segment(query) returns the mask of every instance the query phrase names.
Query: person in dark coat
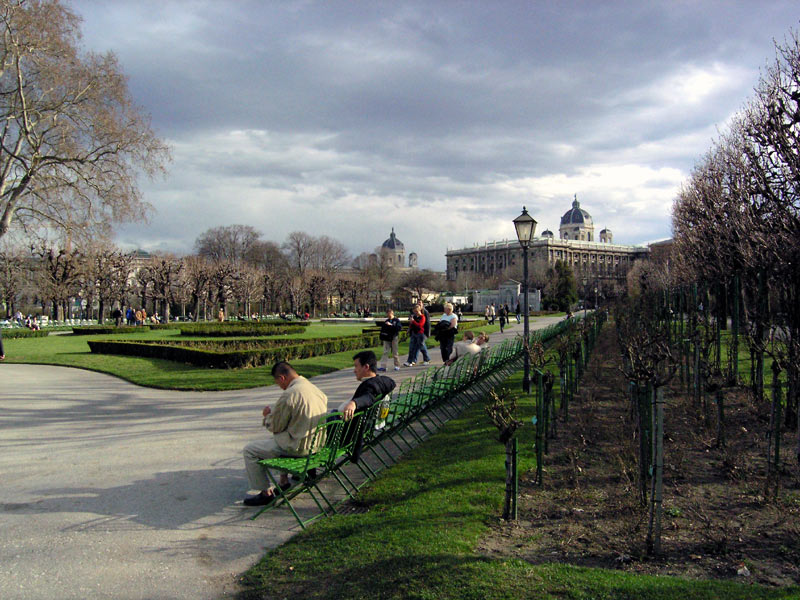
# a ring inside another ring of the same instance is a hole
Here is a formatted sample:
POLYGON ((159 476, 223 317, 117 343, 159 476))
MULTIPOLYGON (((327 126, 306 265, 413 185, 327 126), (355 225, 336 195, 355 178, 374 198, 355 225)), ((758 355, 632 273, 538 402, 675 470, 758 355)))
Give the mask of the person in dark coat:
POLYGON ((389 356, 393 358, 395 371, 400 371, 400 365, 398 345, 399 341, 399 334, 402 328, 402 323, 395 317, 392 309, 389 309, 386 314, 386 320, 382 323, 379 337, 383 344, 383 354, 379 371, 386 371, 389 356))

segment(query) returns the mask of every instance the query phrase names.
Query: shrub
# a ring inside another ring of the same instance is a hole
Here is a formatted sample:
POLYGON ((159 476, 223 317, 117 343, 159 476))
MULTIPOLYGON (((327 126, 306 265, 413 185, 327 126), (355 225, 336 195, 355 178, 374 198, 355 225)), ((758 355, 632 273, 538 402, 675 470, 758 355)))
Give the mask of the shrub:
POLYGON ((36 331, 25 328, 15 329, 2 329, 2 337, 5 339, 26 338, 31 337, 45 337, 50 333, 47 331, 41 331, 43 330, 36 331))
POLYGON ((177 327, 183 336, 225 337, 282 335, 287 334, 300 333, 307 324, 301 322, 295 323, 283 322, 279 323, 271 322, 242 322, 222 323, 216 322, 182 323, 176 324, 173 328, 177 327))
POLYGON ((112 334, 119 334, 150 331, 151 327, 149 325, 135 326, 104 326, 99 325, 95 326, 72 327, 73 335, 89 335, 112 334))
POLYGON ((244 368, 272 364, 280 360, 292 360, 330 354, 350 350, 359 350, 380 345, 379 335, 331 338, 308 342, 304 340, 296 344, 266 348, 218 351, 154 342, 87 340, 92 353, 109 354, 119 354, 163 359, 193 364, 198 366, 214 368, 244 368))

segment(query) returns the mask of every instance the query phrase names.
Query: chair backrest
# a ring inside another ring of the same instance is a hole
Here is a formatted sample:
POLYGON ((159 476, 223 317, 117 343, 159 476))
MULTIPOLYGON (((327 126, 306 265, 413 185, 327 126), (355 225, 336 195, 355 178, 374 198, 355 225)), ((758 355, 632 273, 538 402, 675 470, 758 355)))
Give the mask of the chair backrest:
POLYGON ((341 428, 342 422, 341 417, 341 413, 331 413, 326 415, 319 421, 314 430, 312 435, 311 448, 311 453, 317 453, 324 449, 335 452, 338 446, 341 434, 341 428), (338 419, 334 417, 338 415, 338 419))
MULTIPOLYGON (((368 411, 364 410, 356 412, 349 420, 340 422, 339 439, 336 450, 336 454, 340 455, 343 453, 352 454, 353 450, 359 443, 359 436, 362 434, 368 411)), ((337 418, 342 419, 341 414, 337 418)))

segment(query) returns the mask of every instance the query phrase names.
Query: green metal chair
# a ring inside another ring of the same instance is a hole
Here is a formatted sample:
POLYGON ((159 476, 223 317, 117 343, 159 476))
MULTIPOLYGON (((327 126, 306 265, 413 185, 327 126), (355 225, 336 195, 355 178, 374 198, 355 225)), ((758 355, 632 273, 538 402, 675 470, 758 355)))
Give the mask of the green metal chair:
POLYGON ((327 418, 319 422, 312 435, 312 448, 316 450, 304 457, 280 457, 261 460, 259 464, 266 468, 267 475, 273 485, 278 498, 270 505, 264 507, 251 518, 256 518, 265 511, 286 503, 302 528, 308 523, 321 516, 328 514, 328 510, 335 514, 335 507, 318 486, 318 482, 329 473, 335 462, 343 454, 338 450, 343 420, 327 418), (321 512, 308 519, 302 519, 290 501, 305 491, 307 491, 321 512), (273 471, 290 475, 296 477, 301 483, 287 490, 282 489, 273 471), (324 501, 327 507, 322 506, 320 499, 324 501))

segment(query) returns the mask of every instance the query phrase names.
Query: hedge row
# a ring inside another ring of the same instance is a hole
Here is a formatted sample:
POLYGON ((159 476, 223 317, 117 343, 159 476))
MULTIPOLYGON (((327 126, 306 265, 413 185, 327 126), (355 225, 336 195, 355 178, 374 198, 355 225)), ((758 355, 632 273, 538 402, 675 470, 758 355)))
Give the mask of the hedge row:
POLYGON ((123 325, 118 327, 114 326, 95 325, 97 326, 91 326, 73 327, 72 330, 73 334, 80 335, 120 334, 150 331, 150 325, 132 326, 123 325))
POLYGON ((45 337, 49 335, 49 332, 41 330, 36 331, 25 328, 4 329, 1 331, 2 338, 9 339, 35 337, 45 337))
POLYGON ((212 322, 190 323, 180 323, 175 326, 180 330, 182 336, 229 337, 247 337, 291 334, 301 332, 307 324, 302 322, 294 323, 256 322, 247 322, 217 323, 212 322))
POLYGON ((380 341, 378 335, 332 338, 314 341, 279 347, 247 350, 236 350, 221 352, 165 344, 128 341, 112 341, 88 340, 91 352, 101 354, 118 354, 151 358, 157 358, 193 364, 201 367, 220 368, 244 368, 272 364, 280 360, 291 360, 326 355, 351 350, 359 350, 380 345, 380 341))
MULTIPOLYGON (((321 343, 338 338, 330 337, 312 338, 259 337, 224 339, 206 339, 200 340, 177 338, 147 341, 152 343, 220 352, 224 351, 247 350, 254 350, 304 344, 321 343)), ((349 336, 343 339, 357 338, 362 339, 363 335, 349 336)), ((371 332, 370 335, 377 335, 377 332, 371 332)))

